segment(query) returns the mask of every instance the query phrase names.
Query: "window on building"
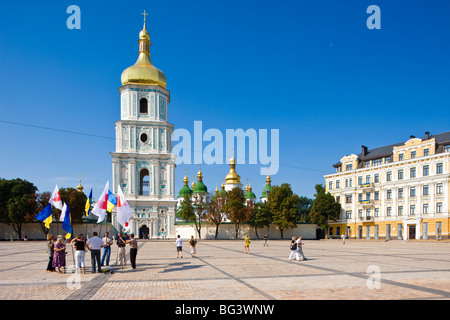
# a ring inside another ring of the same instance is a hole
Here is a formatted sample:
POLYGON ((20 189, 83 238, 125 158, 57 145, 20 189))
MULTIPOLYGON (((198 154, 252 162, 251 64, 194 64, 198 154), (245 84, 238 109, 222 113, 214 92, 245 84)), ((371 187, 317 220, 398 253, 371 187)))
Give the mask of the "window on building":
POLYGON ((365 180, 366 182, 364 183, 370 183, 371 181, 371 176, 370 175, 366 175, 366 179, 365 180))
POLYGON ((389 188, 386 192, 386 198, 387 200, 391 200, 392 198, 392 190, 390 189, 389 188))
POLYGON ((390 156, 385 158, 385 163, 390 163, 391 161, 391 157, 390 156))
POLYGON ((371 197, 371 193, 369 192, 367 192, 366 195, 366 201, 370 201, 371 197))
POLYGON ((399 188, 398 191, 398 198, 403 198, 403 188, 399 188))
POLYGON ((336 180, 336 189, 339 189, 340 187, 340 180, 336 180))
POLYGON ((364 194, 360 193, 358 195, 358 201, 361 202, 362 202, 362 199, 363 195, 364 194))
POLYGON ((390 172, 387 172, 386 179, 388 181, 392 181, 392 172, 388 171, 390 172))
POLYGON ((380 158, 381 159, 376 159, 372 160, 372 166, 374 166, 381 165, 382 163, 382 159, 380 158))
POLYGON ((362 176, 358 176, 358 185, 362 185, 363 183, 363 177, 362 176))
POLYGON ((358 218, 362 218, 362 214, 363 210, 361 209, 359 209, 358 212, 358 218))
POLYGON ((436 194, 443 194, 443 184, 441 183, 437 183, 436 186, 436 194))
POLYGON ((352 178, 350 178, 349 181, 349 186, 352 187, 352 178))
POLYGON ((346 171, 348 171, 352 170, 352 164, 347 164, 346 167, 346 171))
POLYGON ((403 214, 403 206, 398 206, 398 216, 402 216, 403 214))
POLYGON ((416 207, 415 205, 410 205, 410 215, 413 215, 411 216, 415 215, 415 211, 416 207))
POLYGON ((442 213, 442 210, 443 206, 442 202, 438 202, 437 204, 436 202, 436 213, 442 213))
POLYGON ((423 185, 423 195, 425 196, 429 195, 429 185, 423 185))
POLYGON ((416 151, 411 151, 411 159, 417 158, 416 157, 416 151))
POLYGON ((402 161, 403 159, 403 153, 399 154, 399 161, 402 161))
POLYGON ((365 167, 370 167, 370 161, 365 161, 365 167))
POLYGON ((376 173, 374 176, 374 183, 379 183, 380 181, 380 177, 379 173, 376 173))
POLYGON ((329 181, 329 190, 332 190, 333 188, 333 181, 329 181))
POLYGON ((442 163, 438 163, 437 165, 436 163, 436 174, 442 174, 443 172, 443 165, 442 163))
POLYGON ((352 219, 352 210, 347 210, 346 212, 345 210, 346 218, 347 219, 352 219))
POLYGON ((391 216, 392 212, 392 208, 391 207, 387 207, 386 210, 386 216, 391 216))
POLYGON ((415 178, 416 176, 416 169, 417 168, 413 167, 411 168, 410 169, 410 178, 415 178))
POLYGON ((423 167, 423 176, 428 176, 429 174, 429 167, 430 166, 426 165, 424 166, 423 167))
POLYGON ((424 204, 423 205, 423 214, 428 214, 429 212, 429 205, 430 204, 426 203, 424 204))
POLYGON ((146 98, 142 98, 141 100, 140 98, 140 113, 143 114, 147 114, 148 112, 148 102, 146 98))
POLYGON ((372 215, 370 215, 371 213, 371 209, 366 209, 366 217, 370 217, 372 215))
POLYGON ((414 186, 410 187, 410 197, 416 197, 416 188, 417 187, 414 186))
POLYGON ((379 217, 379 208, 375 208, 374 211, 374 217, 379 217))
POLYGON ((348 194, 344 197, 346 197, 346 203, 352 203, 352 195, 350 194, 349 196, 348 194))
POLYGON ((450 145, 446 145, 445 147, 444 145, 444 152, 450 152, 450 145))
POLYGON ((374 200, 380 200, 379 193, 379 191, 375 191, 374 196, 374 200))
POLYGON ((349 187, 349 183, 348 179, 345 179, 345 186, 346 188, 349 187))
POLYGON ((336 196, 336 202, 339 203, 340 203, 340 196, 336 196))
POLYGON ((149 173, 148 169, 145 169, 145 168, 141 170, 139 174, 139 195, 149 195, 150 193, 149 173))
POLYGON ((424 150, 424 156, 429 156, 429 149, 427 148, 425 149, 424 150))
POLYGON ((402 180, 404 177, 403 169, 399 169, 401 170, 398 170, 398 180, 402 180))

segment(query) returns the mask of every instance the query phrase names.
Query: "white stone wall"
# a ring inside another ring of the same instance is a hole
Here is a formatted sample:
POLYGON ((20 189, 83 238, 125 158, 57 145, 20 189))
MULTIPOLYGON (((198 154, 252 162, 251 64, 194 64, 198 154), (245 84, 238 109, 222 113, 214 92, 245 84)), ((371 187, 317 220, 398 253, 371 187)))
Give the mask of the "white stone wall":
MULTIPOLYGON (((298 224, 296 228, 284 230, 283 237, 285 239, 289 239, 293 236, 299 237, 298 236, 302 235, 304 239, 316 239, 316 232, 317 226, 313 224, 298 224)), ((182 239, 189 239, 192 235, 197 239, 197 233, 194 225, 175 225, 175 231, 176 235, 180 235, 182 239)), ((228 224, 221 224, 219 227, 218 239, 235 239, 235 225, 230 223, 228 224)), ((275 226, 273 225, 269 228, 258 228, 258 236, 262 239, 266 233, 270 239, 280 239, 281 235, 280 230, 275 226)), ((201 232, 201 239, 214 239, 215 233, 215 225, 202 225, 201 232)), ((244 239, 247 233, 251 239, 257 239, 254 228, 241 224, 239 232, 239 239, 244 239)))

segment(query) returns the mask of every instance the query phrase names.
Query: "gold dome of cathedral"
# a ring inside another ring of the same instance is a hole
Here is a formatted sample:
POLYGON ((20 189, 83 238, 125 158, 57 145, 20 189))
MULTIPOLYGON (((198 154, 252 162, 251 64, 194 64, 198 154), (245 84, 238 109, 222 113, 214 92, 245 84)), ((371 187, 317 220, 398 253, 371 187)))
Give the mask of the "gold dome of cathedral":
POLYGON ((157 85, 166 88, 166 78, 164 73, 153 65, 150 59, 150 49, 151 43, 149 34, 146 29, 145 20, 144 18, 144 23, 143 30, 139 34, 139 55, 137 60, 135 64, 124 70, 121 76, 122 85, 130 84, 153 85, 157 85))

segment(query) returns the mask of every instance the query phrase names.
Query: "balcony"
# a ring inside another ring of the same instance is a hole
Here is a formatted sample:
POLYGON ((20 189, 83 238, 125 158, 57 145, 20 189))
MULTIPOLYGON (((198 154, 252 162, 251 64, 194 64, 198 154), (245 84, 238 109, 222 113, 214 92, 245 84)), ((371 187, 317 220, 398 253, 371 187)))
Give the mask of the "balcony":
POLYGON ((363 206, 372 206, 373 204, 373 200, 365 199, 367 200, 362 200, 358 201, 359 204, 363 206))
POLYGON ((359 220, 365 222, 363 221, 368 222, 374 221, 374 217, 370 216, 359 216, 359 218, 358 216, 359 220))
POLYGON ((366 183, 362 184, 358 186, 359 188, 360 189, 365 190, 369 191, 367 190, 372 190, 374 186, 373 187, 373 183, 366 183))

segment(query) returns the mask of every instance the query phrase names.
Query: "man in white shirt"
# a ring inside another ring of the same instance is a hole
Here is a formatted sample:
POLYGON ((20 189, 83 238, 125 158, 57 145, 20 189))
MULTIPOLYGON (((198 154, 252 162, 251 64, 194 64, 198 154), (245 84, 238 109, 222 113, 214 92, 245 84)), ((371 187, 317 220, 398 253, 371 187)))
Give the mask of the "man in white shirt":
POLYGON ((98 237, 98 233, 97 232, 93 232, 93 237, 89 239, 87 243, 87 247, 91 252, 92 273, 96 273, 96 263, 98 267, 98 272, 101 272, 100 253, 101 249, 103 246, 103 241, 98 237))
POLYGON ((181 258, 183 258, 182 247, 182 238, 181 240, 180 235, 178 235, 177 238, 176 242, 177 252, 177 257, 178 259, 180 252, 181 254, 181 258))
POLYGON ((298 239, 296 240, 297 244, 297 252, 302 256, 303 260, 307 260, 308 259, 304 256, 302 248, 303 244, 302 240, 302 236, 300 235, 298 239))
POLYGON ((106 236, 102 239, 103 243, 103 253, 101 261, 101 266, 103 266, 106 258, 106 266, 110 266, 109 265, 111 250, 111 246, 113 243, 112 237, 111 239, 109 236, 109 232, 106 232, 105 235, 106 236))

